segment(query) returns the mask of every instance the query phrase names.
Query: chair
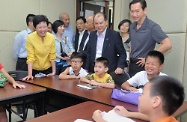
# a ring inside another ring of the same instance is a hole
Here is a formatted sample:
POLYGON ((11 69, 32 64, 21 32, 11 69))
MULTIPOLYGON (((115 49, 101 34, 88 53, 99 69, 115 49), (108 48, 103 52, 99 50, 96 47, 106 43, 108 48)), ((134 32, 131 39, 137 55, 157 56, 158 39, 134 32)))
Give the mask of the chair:
MULTIPOLYGON (((28 99, 25 101, 23 101, 12 103, 6 107, 8 112, 9 112, 9 122, 11 122, 11 114, 12 112, 16 114, 18 116, 24 121, 26 120, 29 106, 32 105, 33 105, 35 117, 37 116, 37 111, 35 103, 34 105, 34 100, 32 99, 28 99), (12 109, 11 110, 11 106, 20 106, 22 107, 22 111, 23 115, 20 114, 16 111, 12 109)), ((28 73, 27 71, 20 71, 16 70, 18 71, 10 71, 8 72, 10 76, 14 78, 14 80, 18 81, 22 81, 20 80, 29 74, 28 73)))
POLYGON ((14 80, 19 81, 23 78, 27 76, 28 74, 28 72, 26 71, 21 71, 17 70, 15 71, 10 71, 8 72, 10 76, 14 78, 14 80))
POLYGON ((112 77, 115 83, 118 87, 122 87, 120 86, 130 78, 129 74, 124 72, 123 74, 116 74, 115 72, 111 72, 113 73, 110 73, 111 77, 112 77))

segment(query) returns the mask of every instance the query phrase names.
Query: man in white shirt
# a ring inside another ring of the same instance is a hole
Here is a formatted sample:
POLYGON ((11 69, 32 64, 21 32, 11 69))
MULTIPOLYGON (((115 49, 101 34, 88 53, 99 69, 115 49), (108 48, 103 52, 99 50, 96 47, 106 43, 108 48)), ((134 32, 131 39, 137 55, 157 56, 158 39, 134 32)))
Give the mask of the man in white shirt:
POLYGON ((97 58, 100 57, 104 57, 108 59, 109 63, 109 70, 108 72, 110 73, 115 71, 116 74, 120 74, 123 73, 123 70, 126 64, 126 53, 122 44, 122 40, 118 32, 115 31, 108 28, 108 22, 106 17, 103 13, 99 12, 94 17, 94 21, 95 31, 91 32, 89 38, 87 50, 87 58, 85 70, 86 68, 88 71, 89 72, 93 72, 94 63, 97 58))
POLYGON ((27 28, 23 30, 17 34, 16 34, 14 42, 13 53, 13 58, 17 61, 16 66, 16 70, 20 70, 27 71, 27 62, 26 64, 27 52, 25 47, 26 45, 26 39, 28 35, 29 34, 33 32, 35 30, 33 24, 33 19, 35 15, 33 14, 28 14, 26 18, 26 20, 27 28))

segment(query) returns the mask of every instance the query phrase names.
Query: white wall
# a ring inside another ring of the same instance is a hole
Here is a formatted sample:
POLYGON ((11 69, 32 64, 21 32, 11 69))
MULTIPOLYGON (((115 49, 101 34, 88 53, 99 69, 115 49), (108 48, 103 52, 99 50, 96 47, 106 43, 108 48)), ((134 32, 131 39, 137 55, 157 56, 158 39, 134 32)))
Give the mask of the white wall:
POLYGON ((27 14, 32 13, 37 15, 38 14, 42 14, 46 15, 51 22, 52 22, 59 18, 59 14, 64 11, 65 12, 69 13, 70 17, 70 22, 73 27, 75 26, 75 21, 74 23, 75 17, 75 0, 0 0, 0 21, 1 19, 0 26, 0 61, 4 66, 6 70, 15 70, 15 62, 13 59, 12 55, 12 51, 14 40, 15 35, 20 31, 26 28, 26 24, 25 19, 27 15, 27 14))

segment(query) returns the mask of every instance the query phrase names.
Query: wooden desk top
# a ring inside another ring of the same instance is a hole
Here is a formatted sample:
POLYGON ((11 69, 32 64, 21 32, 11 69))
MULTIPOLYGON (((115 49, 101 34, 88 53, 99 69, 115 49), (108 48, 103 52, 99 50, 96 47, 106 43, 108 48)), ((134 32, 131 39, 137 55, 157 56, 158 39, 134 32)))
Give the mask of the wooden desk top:
MULTIPOLYGON (((110 98, 112 91, 112 89, 104 88, 98 88, 89 90, 78 87, 78 86, 76 85, 80 83, 76 80, 59 80, 58 76, 53 76, 53 77, 35 78, 34 80, 26 81, 28 82, 32 84, 33 84, 45 87, 51 89, 61 91, 69 94, 70 95, 84 98, 85 99, 97 102, 111 106, 114 106, 119 105, 123 106, 127 109, 131 111, 138 111, 138 107, 135 105, 130 104, 116 100, 110 98)), ((187 112, 187 101, 185 101, 181 107, 172 115, 177 118, 183 114, 183 113, 187 112)))
MULTIPOLYGON (((94 121, 92 119, 92 115, 95 110, 100 109, 101 111, 105 111, 107 112, 113 108, 113 107, 98 103, 89 101, 90 102, 86 102, 75 105, 64 109, 58 110, 60 111, 53 112, 43 116, 30 120, 27 121, 30 122, 56 122, 60 121, 67 122, 73 122, 77 119, 82 119, 94 121)), ((145 121, 134 119, 132 120, 135 120, 137 122, 145 122, 145 121)))
POLYGON ((89 90, 82 88, 78 87, 77 84, 79 83, 78 80, 59 80, 58 76, 53 76, 53 77, 35 78, 34 80, 26 81, 27 82, 37 85, 42 86, 47 88, 64 92, 69 94, 73 96, 77 96, 85 99, 97 102, 112 106, 121 105, 125 107, 127 109, 131 111, 138 111, 138 107, 135 105, 130 104, 126 103, 116 100, 110 98, 112 91, 112 89, 106 88, 98 88, 89 90))
POLYGON ((25 89, 21 89, 17 88, 16 89, 12 87, 13 86, 9 83, 6 83, 4 87, 5 88, 0 88, 0 102, 2 101, 11 99, 24 96, 38 93, 46 91, 46 89, 35 85, 33 85, 26 83, 21 82, 20 84, 22 84, 26 86, 26 88, 25 89))

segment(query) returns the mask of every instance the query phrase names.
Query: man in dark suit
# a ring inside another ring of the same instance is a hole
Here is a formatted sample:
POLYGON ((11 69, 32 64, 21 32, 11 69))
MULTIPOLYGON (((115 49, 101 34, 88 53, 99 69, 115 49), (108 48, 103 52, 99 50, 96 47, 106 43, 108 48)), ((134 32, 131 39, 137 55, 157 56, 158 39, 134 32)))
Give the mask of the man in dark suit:
POLYGON ((109 70, 108 72, 110 73, 114 71, 115 71, 116 74, 120 74, 123 73, 123 70, 126 64, 126 55, 125 50, 122 44, 122 40, 118 32, 115 31, 108 28, 107 26, 108 24, 106 16, 103 13, 99 12, 94 17, 94 19, 95 31, 91 32, 89 38, 87 51, 87 55, 86 68, 89 72, 93 72, 94 63, 97 58, 102 56, 103 57, 107 58, 109 61, 109 70))
POLYGON ((82 52, 84 57, 83 58, 83 63, 82 67, 85 68, 86 64, 85 65, 86 59, 86 53, 85 51, 87 47, 88 37, 89 39, 89 34, 87 30, 84 28, 86 28, 85 23, 86 23, 86 19, 83 17, 81 16, 76 19, 76 24, 78 32, 76 33, 75 38, 75 51, 78 52, 82 52))
POLYGON ((76 33, 75 40, 75 50, 76 52, 83 51, 84 51, 85 47, 86 48, 88 40, 88 33, 86 29, 85 31, 85 27, 86 19, 85 18, 80 16, 80 18, 79 16, 76 20, 76 24, 78 32, 76 33))

